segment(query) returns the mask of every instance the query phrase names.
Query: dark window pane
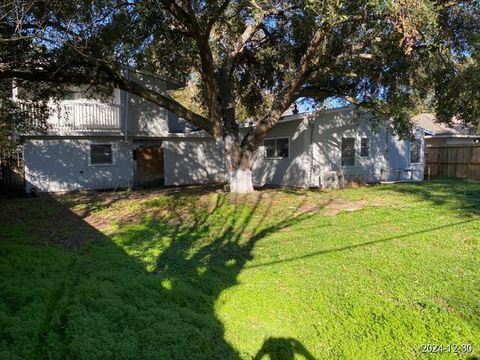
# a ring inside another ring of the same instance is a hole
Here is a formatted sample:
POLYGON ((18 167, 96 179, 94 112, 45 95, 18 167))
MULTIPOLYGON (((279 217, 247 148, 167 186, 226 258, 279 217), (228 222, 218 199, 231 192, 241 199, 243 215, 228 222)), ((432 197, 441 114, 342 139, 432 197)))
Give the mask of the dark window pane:
POLYGON ((111 145, 91 145, 91 164, 112 164, 112 152, 111 145))
POLYGON ((279 139, 276 139, 276 156, 282 158, 288 158, 289 156, 289 139, 287 138, 283 138, 279 139))
POLYGON ((262 143, 264 144, 265 154, 264 156, 267 158, 271 158, 275 157, 275 140, 273 139, 267 139, 262 143))
POLYGON ((415 139, 416 140, 411 141, 410 155, 410 162, 413 163, 419 163, 420 161, 420 150, 421 144, 419 140, 415 139))
POLYGON ((360 156, 363 157, 368 157, 369 155, 369 139, 367 138, 362 138, 361 141, 361 147, 360 156))
POLYGON ((63 95, 63 100, 74 100, 75 98, 75 93, 73 92, 65 92, 63 95))
POLYGON ((353 138, 342 138, 341 158, 341 162, 342 166, 354 166, 355 164, 355 139, 353 138))

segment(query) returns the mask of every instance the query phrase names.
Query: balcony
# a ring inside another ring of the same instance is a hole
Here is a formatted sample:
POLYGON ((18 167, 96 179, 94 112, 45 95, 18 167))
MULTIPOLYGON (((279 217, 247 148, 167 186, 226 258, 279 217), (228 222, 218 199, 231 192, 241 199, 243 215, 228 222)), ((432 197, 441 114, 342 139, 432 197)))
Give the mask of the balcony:
MULTIPOLYGON (((61 134, 74 133, 120 133, 122 128, 121 125, 122 106, 118 104, 108 103, 104 103, 93 100, 64 100, 57 103, 52 103, 47 121, 48 128, 48 132, 61 134)), ((31 105, 22 103, 22 107, 32 113, 33 120, 35 121, 35 108, 31 105)))

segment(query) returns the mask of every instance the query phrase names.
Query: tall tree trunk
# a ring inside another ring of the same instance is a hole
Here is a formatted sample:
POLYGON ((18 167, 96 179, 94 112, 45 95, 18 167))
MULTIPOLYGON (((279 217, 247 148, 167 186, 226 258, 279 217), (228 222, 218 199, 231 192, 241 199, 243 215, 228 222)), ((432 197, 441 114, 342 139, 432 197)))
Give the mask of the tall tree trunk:
POLYGON ((243 194, 252 192, 254 191, 252 179, 253 153, 241 148, 240 141, 234 137, 229 135, 223 139, 223 143, 224 155, 226 160, 228 175, 228 179, 230 188, 230 192, 243 194))
POLYGON ((252 180, 252 172, 251 168, 247 169, 237 168, 239 169, 232 169, 229 173, 229 178, 230 192, 243 194, 246 193, 250 193, 254 191, 252 180))

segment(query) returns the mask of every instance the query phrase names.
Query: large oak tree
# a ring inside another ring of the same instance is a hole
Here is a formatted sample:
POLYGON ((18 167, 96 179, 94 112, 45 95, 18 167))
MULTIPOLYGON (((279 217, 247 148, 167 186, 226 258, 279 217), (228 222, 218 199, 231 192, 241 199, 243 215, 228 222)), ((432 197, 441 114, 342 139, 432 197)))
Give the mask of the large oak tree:
MULTIPOLYGON (((411 114, 420 106, 430 106, 445 122, 458 115, 467 124, 479 125, 479 72, 478 54, 480 19, 478 1, 433 0, 291 0, 82 0, 2 0, 0 10, 0 81, 15 79, 33 92, 39 89, 49 89, 57 95, 66 84, 89 84, 100 88, 118 87, 167 109, 207 132, 219 142, 224 150, 229 170, 231 190, 237 192, 252 191, 251 170, 255 155, 262 141, 288 108, 299 99, 323 100, 336 97, 368 109, 379 119, 392 119, 398 132, 407 130, 411 114), (162 74, 184 81, 197 74, 200 89, 198 99, 202 112, 196 112, 165 93, 154 91, 130 79, 124 70, 126 66, 162 74), (238 107, 255 121, 255 126, 241 131, 238 107)), ((50 95, 44 90, 39 99, 50 95)))

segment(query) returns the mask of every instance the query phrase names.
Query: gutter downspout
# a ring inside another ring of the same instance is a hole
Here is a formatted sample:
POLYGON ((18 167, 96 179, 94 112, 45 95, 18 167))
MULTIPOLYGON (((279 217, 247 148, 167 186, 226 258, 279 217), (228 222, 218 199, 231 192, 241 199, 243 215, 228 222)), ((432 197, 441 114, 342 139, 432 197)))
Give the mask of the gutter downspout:
MULTIPOLYGON (((125 107, 125 113, 124 132, 124 142, 127 143, 128 141, 128 123, 129 103, 129 92, 126 91, 126 95, 125 100, 126 98, 125 107)), ((130 80, 129 73, 129 69, 127 64, 126 74, 127 78, 127 80, 130 80)))
POLYGON ((314 144, 314 134, 315 122, 315 118, 308 120, 308 123, 310 131, 310 160, 309 179, 308 184, 309 188, 313 188, 318 186, 313 184, 312 180, 313 176, 314 156, 314 148, 313 150, 314 144))
MULTIPOLYGON (((124 132, 124 141, 126 145, 128 142, 128 128, 129 108, 129 93, 127 90, 125 93, 125 100, 126 98, 125 105, 125 111, 124 132)), ((134 181, 135 175, 135 167, 133 166, 131 170, 132 171, 131 175, 132 177, 133 182, 134 181)), ((127 64, 126 73, 127 80, 130 80, 129 72, 129 68, 127 64)), ((130 178, 128 181, 128 188, 130 188, 130 178)))

